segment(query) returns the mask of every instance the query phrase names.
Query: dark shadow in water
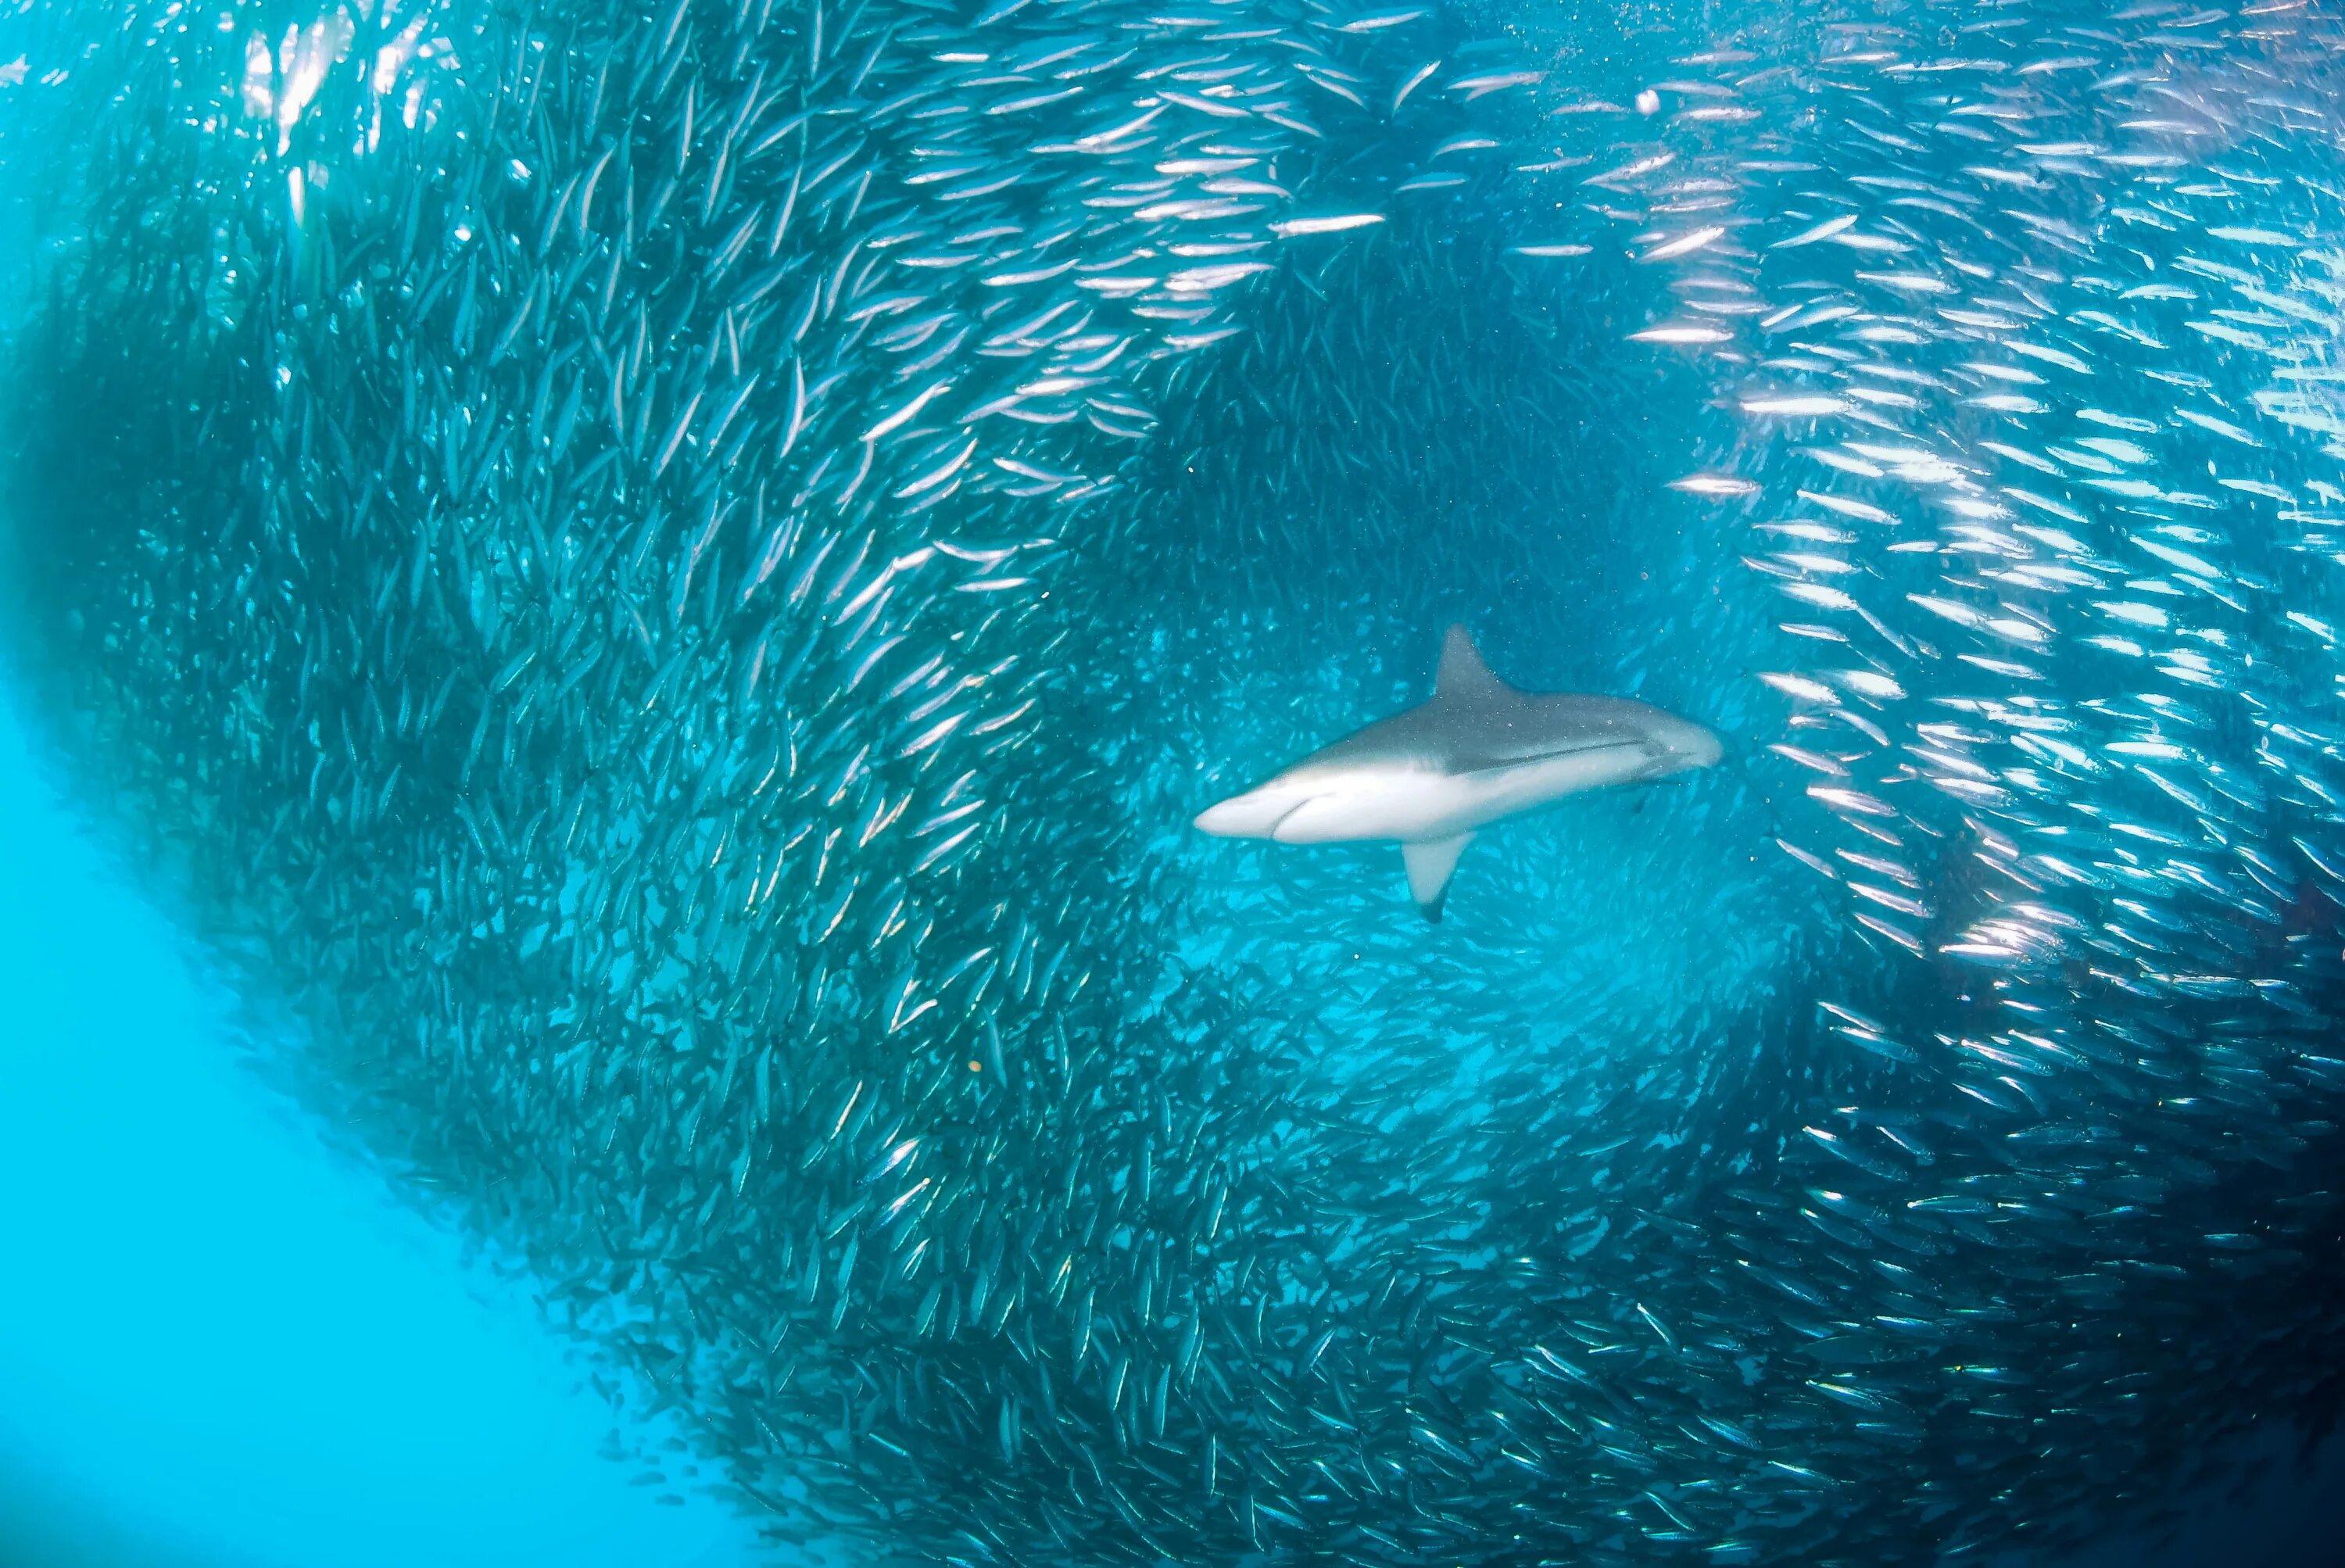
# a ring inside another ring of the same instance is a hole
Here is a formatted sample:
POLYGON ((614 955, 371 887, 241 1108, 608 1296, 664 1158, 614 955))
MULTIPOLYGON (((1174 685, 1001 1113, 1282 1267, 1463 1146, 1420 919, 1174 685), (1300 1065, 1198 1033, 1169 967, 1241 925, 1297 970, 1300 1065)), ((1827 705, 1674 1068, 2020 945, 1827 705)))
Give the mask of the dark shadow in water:
POLYGON ((2308 1448, 2307 1435, 2283 1426, 2253 1430, 2237 1444, 2237 1472, 2154 1511, 2151 1519, 2074 1553, 2032 1557, 2014 1553, 1996 1559, 1995 1568, 2337 1568, 2345 1563, 2345 1435, 2331 1432, 2308 1448))

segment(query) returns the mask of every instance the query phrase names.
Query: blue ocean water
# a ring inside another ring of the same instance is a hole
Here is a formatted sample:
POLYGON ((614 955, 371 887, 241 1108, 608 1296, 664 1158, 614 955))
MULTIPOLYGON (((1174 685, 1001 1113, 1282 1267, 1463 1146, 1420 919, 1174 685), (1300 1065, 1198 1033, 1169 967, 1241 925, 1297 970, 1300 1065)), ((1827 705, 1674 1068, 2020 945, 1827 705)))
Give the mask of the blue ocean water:
POLYGON ((6 1192, 8 1265, 0 1296, 0 1561, 12 1568, 417 1568, 421 1565, 729 1568, 747 1563, 754 1534, 741 1515, 693 1484, 661 1424, 624 1416, 593 1387, 575 1350, 549 1334, 523 1279, 467 1257, 457 1236, 423 1219, 247 1068, 231 1007, 172 928, 45 778, 12 693, 0 706, 0 934, 11 1020, 0 1044, 0 1185, 6 1192), (677 1473, 655 1486, 634 1483, 662 1465, 677 1473))

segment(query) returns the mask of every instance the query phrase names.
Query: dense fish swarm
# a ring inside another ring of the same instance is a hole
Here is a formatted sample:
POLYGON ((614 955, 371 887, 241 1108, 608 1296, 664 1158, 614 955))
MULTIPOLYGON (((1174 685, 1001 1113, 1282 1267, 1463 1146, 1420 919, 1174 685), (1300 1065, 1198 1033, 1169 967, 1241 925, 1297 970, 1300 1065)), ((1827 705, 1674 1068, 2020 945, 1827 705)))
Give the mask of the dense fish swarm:
POLYGON ((1893 1563, 2057 1535, 2173 1476, 2247 1412, 2332 1413, 2340 1400, 2345 888, 2345 182, 2337 26, 2312 5, 1827 8, 1715 34, 1655 25, 1649 68, 1428 6, 1150 0, 285 0, 208 6, 76 0, 20 15, 6 158, 46 244, 7 351, 16 656, 50 694, 64 748, 197 924, 304 1021, 307 1092, 545 1278, 556 1310, 660 1388, 778 1539, 841 1538, 865 1561, 1893 1563), (1468 855, 1446 929, 1417 924, 1390 852, 1264 850, 1186 834, 1198 805, 1425 689, 1441 621, 1463 615, 1524 685, 1637 693, 1734 737, 1727 769, 1492 833, 1468 855))

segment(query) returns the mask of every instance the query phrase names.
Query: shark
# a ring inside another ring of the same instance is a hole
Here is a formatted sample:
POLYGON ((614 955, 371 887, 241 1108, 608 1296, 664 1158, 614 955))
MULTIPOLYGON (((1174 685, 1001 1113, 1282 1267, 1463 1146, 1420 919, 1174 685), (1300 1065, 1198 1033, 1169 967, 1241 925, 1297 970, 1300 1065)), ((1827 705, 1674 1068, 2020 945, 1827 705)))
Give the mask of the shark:
POLYGON ((1492 672, 1464 625, 1447 629, 1432 698, 1316 750, 1257 786, 1216 802, 1193 818, 1193 827, 1209 835, 1302 844, 1396 840, 1401 847, 1411 896, 1426 921, 1438 923, 1459 857, 1483 828, 1578 794, 1710 768, 1722 759, 1721 740, 1704 726, 1635 699, 1589 694, 1527 691, 1510 686, 1492 672))

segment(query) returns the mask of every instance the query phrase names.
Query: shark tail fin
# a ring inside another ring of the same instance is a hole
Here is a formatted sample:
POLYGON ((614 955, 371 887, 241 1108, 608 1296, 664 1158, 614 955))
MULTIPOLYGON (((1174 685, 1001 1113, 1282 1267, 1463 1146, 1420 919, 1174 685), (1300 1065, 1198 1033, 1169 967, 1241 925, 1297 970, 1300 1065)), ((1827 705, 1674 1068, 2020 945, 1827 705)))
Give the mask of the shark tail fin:
POLYGON ((1429 923, 1439 923, 1448 887, 1460 855, 1475 836, 1469 832, 1442 840, 1402 844, 1410 891, 1419 911, 1429 923))
POLYGON ((1436 673, 1436 697, 1472 699, 1502 692, 1508 689, 1489 667, 1478 651, 1466 626, 1456 623, 1447 628, 1436 673))

